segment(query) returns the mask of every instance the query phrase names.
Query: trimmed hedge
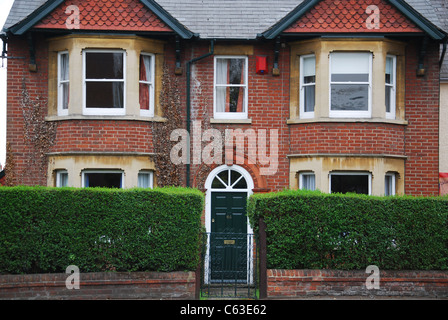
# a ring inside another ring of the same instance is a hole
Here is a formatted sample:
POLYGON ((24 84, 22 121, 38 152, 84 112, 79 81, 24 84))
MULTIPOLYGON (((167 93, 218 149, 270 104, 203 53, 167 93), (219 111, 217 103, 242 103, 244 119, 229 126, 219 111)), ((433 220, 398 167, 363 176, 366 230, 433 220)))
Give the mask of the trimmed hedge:
POLYGON ((259 217, 263 218, 266 224, 267 242, 267 267, 281 269, 332 269, 355 270, 365 269, 369 265, 375 265, 384 270, 448 270, 448 199, 443 197, 433 197, 429 198, 405 196, 381 197, 351 194, 325 194, 318 191, 286 190, 282 192, 252 195, 248 202, 248 215, 254 230, 258 231, 259 217))
POLYGON ((119 271, 167 271, 196 270, 199 260, 201 225, 201 217, 204 206, 204 198, 201 192, 193 189, 181 188, 132 189, 128 190, 116 189, 88 188, 6 187, 1 187, 0 192, 0 273, 40 273, 65 272, 66 266, 77 265, 82 272, 119 271))

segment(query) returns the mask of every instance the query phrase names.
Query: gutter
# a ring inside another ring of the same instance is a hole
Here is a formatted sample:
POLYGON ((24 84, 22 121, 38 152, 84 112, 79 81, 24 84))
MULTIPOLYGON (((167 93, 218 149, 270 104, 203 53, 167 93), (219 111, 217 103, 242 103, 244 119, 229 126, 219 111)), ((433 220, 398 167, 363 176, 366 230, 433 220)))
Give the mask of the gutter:
MULTIPOLYGON (((186 87, 187 93, 186 91, 187 115, 187 131, 190 138, 191 126, 190 127, 191 117, 191 91, 190 93, 191 87, 191 66, 196 62, 203 59, 208 57, 214 54, 214 44, 215 40, 210 40, 210 52, 206 54, 188 61, 186 65, 186 78, 187 84, 186 82, 186 87)), ((186 186, 190 188, 190 156, 191 152, 190 143, 190 139, 188 141, 187 169, 186 167, 186 186)))

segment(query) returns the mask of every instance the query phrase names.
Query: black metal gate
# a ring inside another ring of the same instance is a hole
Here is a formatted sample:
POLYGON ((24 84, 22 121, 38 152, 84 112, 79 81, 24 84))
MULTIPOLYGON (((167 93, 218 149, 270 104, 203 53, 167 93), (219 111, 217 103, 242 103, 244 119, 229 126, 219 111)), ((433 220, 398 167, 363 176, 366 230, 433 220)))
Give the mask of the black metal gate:
POLYGON ((240 298, 256 299, 258 290, 257 261, 257 251, 255 238, 253 234, 243 233, 230 233, 214 232, 204 234, 202 256, 201 281, 201 287, 200 294, 201 298, 240 298))

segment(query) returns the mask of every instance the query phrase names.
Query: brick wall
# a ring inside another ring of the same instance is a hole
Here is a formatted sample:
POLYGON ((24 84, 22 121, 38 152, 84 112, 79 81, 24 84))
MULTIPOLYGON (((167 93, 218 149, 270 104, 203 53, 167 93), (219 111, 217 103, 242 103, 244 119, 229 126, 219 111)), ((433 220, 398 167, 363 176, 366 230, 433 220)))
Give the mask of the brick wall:
POLYGON ((31 147, 26 143, 24 135, 24 118, 21 105, 23 93, 23 85, 25 85, 29 94, 30 100, 35 101, 39 100, 43 109, 42 112, 45 116, 47 112, 47 107, 46 102, 48 98, 48 47, 45 39, 41 36, 36 36, 34 40, 36 56, 37 73, 29 70, 30 59, 29 46, 26 37, 9 37, 8 42, 8 56, 13 58, 8 59, 7 84, 7 140, 11 145, 16 170, 15 175, 17 184, 32 185, 46 185, 46 167, 36 165, 35 156, 31 147))
POLYGON ((309 123, 311 124, 295 125, 291 126, 291 154, 298 154, 329 153, 370 154, 380 154, 401 155, 405 154, 405 134, 403 126, 391 124, 377 123, 309 123))
MULTIPOLYGON (((280 75, 275 77, 271 74, 274 58, 274 43, 270 42, 259 44, 253 43, 253 54, 248 55, 249 71, 249 89, 248 114, 252 124, 218 124, 209 122, 213 115, 213 56, 197 61, 192 67, 191 105, 192 109, 191 120, 202 120, 203 128, 255 130, 266 129, 268 133, 270 129, 278 130, 279 142, 278 169, 275 175, 259 176, 260 165, 249 165, 247 159, 242 166, 253 175, 256 190, 275 191, 289 186, 289 167, 288 154, 331 153, 376 154, 406 155, 405 184, 405 193, 412 195, 438 195, 438 122, 439 98, 438 45, 431 42, 427 48, 424 62, 426 73, 422 78, 416 75, 420 44, 417 40, 406 47, 406 77, 405 118, 408 122, 407 126, 379 123, 314 123, 286 125, 289 116, 290 70, 290 53, 288 45, 280 49, 279 63, 280 75), (268 57, 268 74, 260 75, 255 72, 256 59, 258 55, 268 57)), ((45 102, 48 97, 48 50, 46 39, 37 35, 35 41, 38 72, 29 72, 29 51, 27 39, 23 37, 11 37, 9 41, 9 56, 18 58, 8 60, 7 140, 13 151, 16 168, 16 183, 28 185, 46 184, 46 168, 32 163, 33 151, 24 139, 24 121, 21 107, 22 83, 25 83, 32 100, 39 98, 45 102)), ((152 123, 135 121, 66 120, 58 121, 55 144, 49 152, 87 151, 124 152, 153 152, 152 123)), ((210 46, 209 42, 182 43, 181 58, 184 71, 178 78, 183 118, 186 122, 186 62, 209 52, 210 46)), ((191 169, 191 185, 202 189, 206 178, 213 167, 192 164, 191 169)), ((165 61, 170 70, 170 74, 174 75, 175 57, 174 41, 168 41, 165 50, 165 61)), ((46 106, 43 102, 43 114, 47 113, 46 106)), ((267 149, 269 155, 270 148, 268 144, 267 149)))
POLYGON ((0 299, 6 300, 15 299, 35 299, 42 300, 77 299, 81 300, 86 299, 168 299, 195 299, 195 272, 173 272, 169 273, 155 272, 139 272, 133 273, 107 272, 105 273, 80 273, 80 288, 68 290, 65 283, 70 274, 45 274, 23 275, 0 275, 0 299))
POLYGON ((408 158, 406 162, 405 177, 405 193, 412 195, 438 195, 439 135, 439 68, 438 64, 439 60, 438 44, 434 43, 430 43, 427 49, 424 61, 425 75, 421 77, 417 76, 419 49, 423 46, 420 42, 416 40, 407 46, 406 59, 406 119, 409 123, 405 131, 406 135, 405 146, 406 154, 408 158))
POLYGON ((148 122, 125 121, 95 120, 67 120, 65 121, 60 121, 58 125, 55 143, 51 151, 54 152, 76 152, 80 151, 89 152, 154 152, 152 137, 152 123, 148 122))
POLYGON ((372 289, 368 290, 366 286, 366 281, 370 274, 363 271, 319 270, 289 270, 269 269, 267 272, 267 297, 272 299, 287 298, 296 298, 314 296, 388 296, 414 297, 443 298, 448 298, 448 271, 380 271, 379 285, 379 289, 372 289))

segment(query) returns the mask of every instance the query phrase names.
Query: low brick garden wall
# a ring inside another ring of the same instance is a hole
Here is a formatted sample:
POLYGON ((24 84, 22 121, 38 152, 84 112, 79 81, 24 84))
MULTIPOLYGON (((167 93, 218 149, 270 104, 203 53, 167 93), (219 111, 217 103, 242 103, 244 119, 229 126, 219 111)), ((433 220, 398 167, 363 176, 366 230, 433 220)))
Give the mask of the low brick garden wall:
POLYGON ((169 300, 180 299, 195 299, 195 284, 196 278, 194 272, 171 272, 167 273, 159 272, 135 272, 131 273, 119 272, 104 272, 102 273, 80 273, 79 282, 79 289, 68 289, 66 285, 66 281, 70 274, 42 274, 20 275, 0 275, 0 299, 6 300, 11 299, 33 299, 40 300, 53 299, 57 300, 68 299, 102 299, 165 299, 169 300))
POLYGON ((311 296, 390 296, 413 297, 440 298, 448 298, 448 272, 444 271, 381 271, 379 274, 379 289, 368 289, 366 285, 366 280, 371 275, 363 271, 319 270, 289 270, 269 269, 267 272, 267 298, 276 299, 308 297, 311 296))

